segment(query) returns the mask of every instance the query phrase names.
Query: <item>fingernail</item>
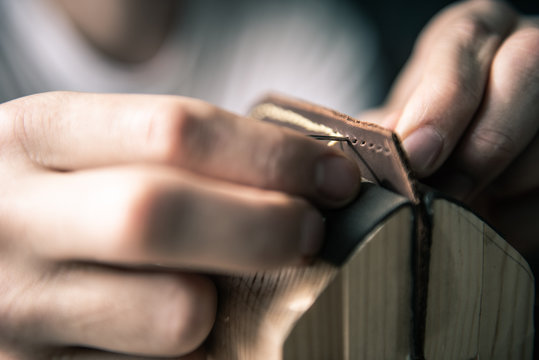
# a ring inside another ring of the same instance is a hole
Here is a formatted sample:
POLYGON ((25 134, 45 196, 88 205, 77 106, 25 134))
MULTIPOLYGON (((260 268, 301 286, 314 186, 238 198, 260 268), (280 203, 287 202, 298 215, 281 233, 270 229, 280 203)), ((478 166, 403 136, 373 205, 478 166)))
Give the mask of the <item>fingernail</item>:
POLYGON ((443 146, 443 139, 439 132, 432 126, 425 126, 416 130, 403 140, 403 147, 408 155, 411 167, 421 176, 427 175, 432 166, 436 161, 440 154, 443 146))
POLYGON ((318 191, 325 197, 334 201, 341 201, 349 199, 356 194, 360 183, 360 174, 357 165, 345 157, 339 155, 332 154, 325 155, 317 162, 316 169, 315 180, 318 191))
POLYGON ((470 177, 463 173, 457 172, 449 175, 443 179, 440 185, 440 189, 449 195, 461 201, 465 201, 471 195, 474 188, 474 183, 470 177))
POLYGON ((304 217, 300 242, 299 246, 300 248, 300 253, 305 257, 310 258, 316 255, 319 251, 322 245, 324 234, 324 221, 321 215, 317 211, 313 210, 309 210, 304 217))

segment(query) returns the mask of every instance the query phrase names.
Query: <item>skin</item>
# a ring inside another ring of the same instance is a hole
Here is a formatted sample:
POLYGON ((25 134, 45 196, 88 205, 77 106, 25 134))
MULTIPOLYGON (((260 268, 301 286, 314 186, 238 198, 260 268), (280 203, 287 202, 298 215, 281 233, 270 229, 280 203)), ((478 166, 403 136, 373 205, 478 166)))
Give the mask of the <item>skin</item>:
MULTIPOLYGON (((194 99, 167 96, 49 93, 19 99, 0 105, 0 319, 0 357, 10 359, 60 358, 125 359, 168 357, 187 359, 204 359, 202 344, 212 327, 216 306, 216 290, 207 274, 257 270, 307 262, 319 249, 324 226, 318 208, 342 206, 357 194, 358 170, 337 151, 287 130, 245 119, 194 99)), ((539 175, 538 167, 539 29, 537 19, 523 17, 506 5, 489 1, 466 1, 445 10, 426 27, 409 62, 396 83, 385 105, 361 116, 398 131, 418 175, 482 211, 529 259, 537 254, 538 223, 525 214, 537 214, 539 175)))

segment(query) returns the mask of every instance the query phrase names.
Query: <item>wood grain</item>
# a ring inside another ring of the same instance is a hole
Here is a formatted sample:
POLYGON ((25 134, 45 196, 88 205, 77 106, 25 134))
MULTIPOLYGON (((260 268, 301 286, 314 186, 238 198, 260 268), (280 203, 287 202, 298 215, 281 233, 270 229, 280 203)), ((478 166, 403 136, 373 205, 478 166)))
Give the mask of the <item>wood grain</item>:
POLYGON ((482 312, 480 328, 480 352, 481 358, 492 359, 531 359, 533 351, 533 339, 534 333, 532 316, 534 303, 533 275, 528 265, 521 256, 514 249, 489 227, 485 224, 484 231, 484 250, 482 312))
POLYGON ((404 358, 408 352, 411 313, 410 309, 411 285, 411 216, 409 208, 403 208, 364 240, 346 264, 339 269, 321 261, 306 268, 292 268, 240 277, 227 277, 220 280, 223 302, 212 342, 211 359, 360 359, 387 359, 395 356, 404 358), (306 312, 304 315, 290 334, 291 327, 306 312))
POLYGON ((433 207, 433 231, 428 292, 425 350, 426 359, 514 359, 531 359, 531 350, 533 339, 533 277, 529 268, 520 255, 489 227, 472 213, 446 200, 435 200, 433 207))
POLYGON ((282 358, 282 346, 290 329, 300 316, 309 308, 329 282, 337 274, 337 267, 318 261, 310 266, 285 268, 280 270, 256 273, 251 275, 228 276, 217 279, 220 302, 215 327, 208 343, 210 359, 229 360, 240 360, 263 359, 273 360, 282 358))
MULTIPOLYGON (((247 275, 219 277, 220 306, 214 331, 208 344, 210 359, 221 360, 279 359, 294 360, 316 360, 403 359, 410 358, 412 331, 412 258, 413 248, 411 207, 403 207, 375 229, 358 247, 344 265, 337 267, 320 260, 308 267, 293 267, 247 275)), ((441 199, 433 202, 433 233, 429 274, 424 352, 426 359, 532 359, 533 329, 532 317, 534 296, 533 275, 523 258, 489 227, 472 213, 448 201, 441 199)))

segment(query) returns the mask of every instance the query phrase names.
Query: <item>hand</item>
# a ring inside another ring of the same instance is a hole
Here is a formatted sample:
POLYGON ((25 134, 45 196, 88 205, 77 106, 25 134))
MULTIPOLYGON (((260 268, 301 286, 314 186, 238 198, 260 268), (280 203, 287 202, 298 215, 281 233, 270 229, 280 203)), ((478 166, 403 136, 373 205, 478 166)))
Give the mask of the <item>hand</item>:
POLYGON ((184 359, 203 358, 203 350, 199 348, 212 326, 216 309, 216 291, 209 277, 193 273, 250 271, 302 263, 318 251, 323 233, 322 217, 311 203, 330 207, 340 205, 354 197, 358 190, 359 174, 356 166, 335 150, 288 130, 233 115, 197 100, 175 97, 135 95, 106 95, 67 93, 47 93, 19 99, 0 106, 0 357, 20 359, 50 358, 64 356, 75 359, 144 356, 180 356, 184 359))
POLYGON ((414 171, 429 183, 468 203, 504 234, 513 245, 531 259, 539 256, 539 159, 539 19, 521 16, 506 4, 493 1, 469 1, 452 6, 439 14, 423 32, 406 67, 396 82, 386 104, 381 108, 366 114, 363 119, 380 122, 393 129, 400 135, 414 171))

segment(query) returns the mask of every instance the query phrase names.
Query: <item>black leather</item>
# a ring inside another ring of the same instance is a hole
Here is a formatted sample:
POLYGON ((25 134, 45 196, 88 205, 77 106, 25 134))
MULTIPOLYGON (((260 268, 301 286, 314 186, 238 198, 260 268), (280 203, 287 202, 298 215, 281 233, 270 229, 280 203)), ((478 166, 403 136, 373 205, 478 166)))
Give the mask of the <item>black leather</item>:
MULTIPOLYGON (((321 258, 335 265, 342 265, 347 259, 369 234, 385 220, 398 210, 404 207, 408 207, 412 208, 412 203, 406 198, 372 183, 363 181, 359 197, 349 205, 339 210, 329 211, 324 214, 326 218, 326 240, 320 254, 321 258)), ((415 221, 412 215, 410 219, 413 230, 415 226, 415 221)), ((413 214, 412 210, 409 214, 413 214)), ((410 234, 410 239, 413 234, 410 234)))

